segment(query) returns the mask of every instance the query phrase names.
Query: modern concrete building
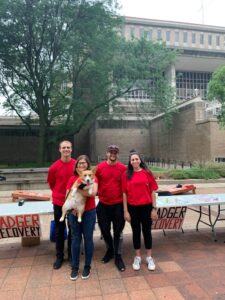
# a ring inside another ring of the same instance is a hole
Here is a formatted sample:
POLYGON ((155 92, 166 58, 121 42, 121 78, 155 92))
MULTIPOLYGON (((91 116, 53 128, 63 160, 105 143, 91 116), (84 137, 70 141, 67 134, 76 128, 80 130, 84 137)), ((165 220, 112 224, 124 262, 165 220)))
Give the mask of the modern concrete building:
MULTIPOLYGON (((198 101, 207 100, 207 86, 213 72, 218 68, 225 65, 225 28, 223 27, 158 20, 143 19, 130 17, 126 17, 126 24, 123 33, 127 39, 144 37, 149 40, 161 42, 171 49, 178 49, 182 52, 175 64, 170 66, 166 73, 170 80, 172 86, 176 88, 176 98, 185 104, 179 109, 180 119, 176 116, 173 120, 173 128, 168 131, 163 129, 161 122, 158 131, 156 126, 161 118, 150 114, 143 116, 148 126, 144 127, 142 122, 137 117, 134 112, 138 103, 146 103, 150 101, 147 95, 143 93, 143 90, 136 90, 129 93, 128 100, 120 99, 120 105, 127 111, 121 116, 114 114, 111 120, 96 120, 95 124, 90 132, 91 157, 94 161, 99 157, 104 157, 104 146, 111 141, 120 145, 121 149, 122 157, 127 157, 126 153, 132 148, 137 148, 144 156, 150 156, 155 159, 167 160, 192 161, 198 160, 211 161, 221 161, 225 154, 225 147, 221 146, 221 139, 225 139, 225 133, 219 129, 218 123, 216 117, 220 111, 220 106, 217 102, 213 103, 202 101, 200 105, 201 122, 207 122, 207 134, 203 135, 204 129, 197 132, 194 124, 199 124, 200 120, 195 118, 196 113, 188 114, 188 122, 186 122, 185 111, 184 107, 192 107, 194 112, 196 108, 196 100, 192 101, 187 101, 197 97, 198 101), (162 132, 166 132, 170 135, 165 134, 163 140, 161 137, 162 132), (190 144, 190 137, 192 137, 192 141, 190 144), (200 144, 196 141, 202 141, 200 144), (172 132, 177 136, 173 136, 172 132)), ((198 125, 198 128, 203 128, 203 125, 198 125)))
MULTIPOLYGON (((94 162, 104 157, 106 145, 110 143, 118 144, 121 149, 121 158, 126 162, 128 150, 135 148, 144 155, 156 159, 166 160, 193 161, 197 160, 212 161, 222 161, 225 157, 225 146, 222 141, 225 141, 225 132, 220 130, 216 118, 220 108, 218 103, 212 104, 202 100, 207 100, 207 86, 213 71, 220 67, 225 65, 225 27, 212 26, 177 22, 126 17, 126 22, 123 34, 129 39, 133 37, 138 38, 145 36, 147 39, 164 43, 167 47, 181 50, 181 54, 175 64, 170 66, 166 73, 176 90, 176 97, 181 101, 178 109, 179 113, 173 118, 173 128, 165 130, 161 122, 161 116, 154 116, 150 113, 142 116, 141 121, 135 113, 138 104, 149 103, 150 99, 140 90, 136 90, 128 94, 128 99, 119 99, 120 106, 126 110, 119 114, 113 114, 111 119, 98 118, 90 128, 84 128, 79 134, 74 137, 75 145, 75 155, 88 154, 94 162), (145 122, 143 126, 143 118, 145 122)), ((4 143, 0 151, 0 156, 5 158, 9 152, 8 161, 13 154, 5 148, 10 145, 10 149, 16 149, 19 137, 11 139, 7 138, 7 132, 11 128, 8 123, 7 128, 2 125, 0 127, 0 139, 4 136, 4 143)), ((35 134, 31 137, 23 133, 21 140, 25 143, 21 151, 21 156, 32 144, 37 142, 35 134)), ((25 157, 31 159, 30 154, 34 159, 36 154, 31 152, 25 157)), ((10 133, 14 136, 12 129, 10 133)))
POLYGON ((163 42, 167 47, 181 50, 182 51, 176 63, 168 71, 173 81, 174 86, 176 86, 177 98, 182 99, 190 99, 196 96, 200 96, 202 99, 206 99, 207 95, 207 84, 211 77, 212 72, 225 64, 225 28, 223 27, 194 24, 168 21, 143 19, 130 17, 127 16, 124 34, 128 39, 133 37, 138 38, 143 36, 150 40, 154 40, 159 42, 163 42))

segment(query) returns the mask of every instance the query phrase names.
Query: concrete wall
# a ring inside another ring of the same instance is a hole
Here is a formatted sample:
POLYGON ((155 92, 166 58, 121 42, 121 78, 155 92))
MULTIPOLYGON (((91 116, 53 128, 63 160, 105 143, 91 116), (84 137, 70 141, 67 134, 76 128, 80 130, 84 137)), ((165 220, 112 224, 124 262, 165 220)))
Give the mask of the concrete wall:
POLYGON ((196 101, 179 108, 178 112, 174 116, 172 122, 172 127, 168 129, 164 125, 162 117, 155 118, 151 123, 150 128, 150 141, 151 157, 168 160, 187 161, 214 161, 214 157, 225 157, 225 130, 220 130, 217 120, 205 120, 204 115, 205 110, 204 107, 204 102, 196 100, 196 101))
MULTIPOLYGON (((109 144, 117 144, 120 148, 120 160, 127 163, 129 150, 134 148, 144 155, 156 159, 172 160, 189 162, 200 161, 214 161, 216 157, 225 157, 225 130, 219 128, 217 120, 205 120, 205 106, 204 102, 198 99, 195 99, 179 106, 177 111, 172 120, 172 127, 167 129, 161 116, 157 117, 152 120, 148 128, 141 128, 140 123, 137 127, 134 121, 131 128, 126 124, 127 128, 110 128, 104 124, 103 129, 96 121, 89 127, 82 129, 80 133, 74 136, 74 151, 73 156, 76 157, 81 154, 85 154, 89 156, 92 162, 98 162, 98 157, 105 158, 106 148, 109 144)), ((0 151, 0 164, 6 164, 24 162, 35 161, 38 153, 38 137, 34 136, 20 135, 7 136, 7 134, 0 135, 1 144, 0 151)), ((58 149, 58 145, 52 146, 53 161, 59 157, 58 149)), ((119 127, 119 123, 112 126, 119 127)))
POLYGON ((84 127, 79 133, 74 136, 74 153, 75 157, 77 157, 84 154, 90 157, 91 147, 90 148, 89 131, 90 130, 88 127, 84 127))
POLYGON ((107 146, 111 144, 115 144, 119 146, 120 150, 120 160, 127 164, 129 150, 134 148, 140 152, 141 154, 148 155, 150 146, 149 141, 149 129, 142 129, 138 128, 138 129, 133 128, 119 129, 100 128, 96 129, 92 131, 92 136, 90 137, 91 143, 93 147, 91 151, 93 155, 91 159, 97 161, 98 156, 105 157, 106 151, 107 146))
POLYGON ((217 121, 214 120, 210 122, 210 128, 211 136, 210 134, 211 146, 211 157, 213 160, 217 157, 225 157, 225 129, 220 128, 217 121))

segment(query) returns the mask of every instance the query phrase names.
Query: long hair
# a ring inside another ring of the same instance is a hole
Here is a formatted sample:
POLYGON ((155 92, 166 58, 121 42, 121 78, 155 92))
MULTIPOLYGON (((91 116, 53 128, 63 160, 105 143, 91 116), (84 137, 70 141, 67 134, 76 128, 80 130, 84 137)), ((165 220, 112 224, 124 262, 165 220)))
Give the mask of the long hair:
POLYGON ((85 160, 87 163, 87 169, 89 170, 91 169, 91 165, 89 157, 85 155, 81 155, 77 158, 74 170, 74 174, 75 176, 80 174, 77 173, 77 167, 80 160, 85 160))
POLYGON ((132 149, 131 151, 130 149, 129 156, 129 160, 127 168, 127 176, 129 180, 132 178, 134 170, 133 171, 133 166, 131 164, 130 160, 132 155, 137 155, 140 159, 140 167, 150 174, 152 174, 150 170, 148 168, 146 164, 143 160, 138 152, 134 149, 132 149))

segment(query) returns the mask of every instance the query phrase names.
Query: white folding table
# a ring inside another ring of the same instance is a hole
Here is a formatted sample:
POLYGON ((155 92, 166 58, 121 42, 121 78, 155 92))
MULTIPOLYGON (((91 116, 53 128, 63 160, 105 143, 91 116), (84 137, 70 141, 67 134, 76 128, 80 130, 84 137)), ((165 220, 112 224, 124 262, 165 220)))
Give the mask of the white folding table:
POLYGON ((165 196, 161 196, 157 198, 157 202, 156 204, 157 208, 170 207, 179 207, 177 206, 185 207, 185 206, 189 209, 199 214, 198 220, 196 224, 196 231, 198 231, 199 223, 203 223, 211 228, 216 241, 216 235, 215 226, 218 221, 224 221, 225 219, 221 214, 222 211, 225 211, 225 209, 220 207, 225 203, 225 194, 193 194, 191 195, 185 195, 165 196), (217 206, 217 210, 215 219, 216 220, 212 221, 212 211, 211 206, 217 206), (203 211, 203 207, 207 207, 207 212, 203 211), (208 220, 203 219, 205 215, 208 220))

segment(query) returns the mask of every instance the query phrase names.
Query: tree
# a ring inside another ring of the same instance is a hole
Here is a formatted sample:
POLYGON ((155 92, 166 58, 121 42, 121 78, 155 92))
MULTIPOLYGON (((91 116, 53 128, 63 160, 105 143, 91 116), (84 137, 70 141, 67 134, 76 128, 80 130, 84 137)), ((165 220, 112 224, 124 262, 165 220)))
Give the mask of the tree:
POLYGON ((218 117, 219 122, 222 127, 224 127, 225 125, 225 66, 223 66, 215 71, 213 74, 208 86, 208 99, 211 100, 216 100, 220 102, 221 106, 221 111, 219 116, 218 117))
POLYGON ((39 162, 49 159, 47 152, 49 145, 67 136, 79 132, 82 126, 96 117, 107 112, 110 104, 134 89, 142 89, 150 95, 156 105, 166 112, 171 106, 173 94, 163 75, 164 71, 175 58, 175 53, 162 45, 148 42, 144 39, 126 41, 121 35, 123 20, 116 15, 117 3, 109 0, 96 1, 80 0, 2 0, 0 4, 0 41, 2 46, 0 50, 0 64, 1 68, 0 83, 2 93, 6 99, 6 106, 17 114, 31 131, 34 125, 39 126, 39 162), (150 83, 154 81, 154 86, 150 83))

